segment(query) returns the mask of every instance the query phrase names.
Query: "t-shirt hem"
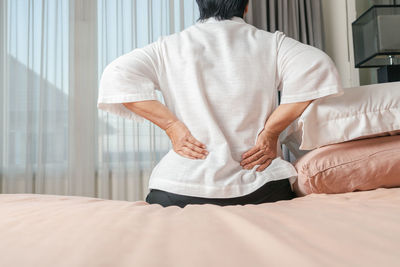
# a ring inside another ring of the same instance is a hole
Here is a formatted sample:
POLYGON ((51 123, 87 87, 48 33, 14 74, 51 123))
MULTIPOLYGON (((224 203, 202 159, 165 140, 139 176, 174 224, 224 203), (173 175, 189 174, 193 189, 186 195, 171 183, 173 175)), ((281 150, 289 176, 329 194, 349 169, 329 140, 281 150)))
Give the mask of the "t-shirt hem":
POLYGON ((291 175, 282 175, 284 176, 267 177, 263 180, 259 179, 255 182, 250 184, 238 185, 234 185, 226 187, 220 187, 208 185, 205 185, 182 183, 165 179, 156 178, 155 180, 150 179, 149 184, 149 189, 157 189, 176 194, 195 197, 210 198, 230 198, 241 197, 252 193, 263 186, 268 182, 273 181, 284 179, 288 179, 292 177, 298 177, 291 175))
POLYGON ((157 100, 161 102, 155 91, 150 93, 131 94, 127 95, 119 95, 107 97, 99 97, 97 104, 98 109, 108 112, 126 119, 135 121, 141 123, 145 122, 145 118, 139 115, 122 105, 122 103, 136 102, 140 101, 153 100, 157 100))
POLYGON ((104 103, 110 104, 121 103, 133 102, 149 100, 158 100, 158 95, 154 92, 150 93, 130 94, 119 95, 107 97, 99 97, 98 101, 98 105, 104 103))

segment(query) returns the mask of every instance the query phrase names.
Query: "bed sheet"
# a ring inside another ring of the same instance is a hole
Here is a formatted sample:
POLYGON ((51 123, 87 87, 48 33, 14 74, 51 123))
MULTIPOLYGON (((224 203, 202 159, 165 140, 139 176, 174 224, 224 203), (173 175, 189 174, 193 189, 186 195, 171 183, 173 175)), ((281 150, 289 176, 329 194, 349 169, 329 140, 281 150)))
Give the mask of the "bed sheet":
POLYGON ((164 208, 157 204, 149 204, 143 201, 134 202, 75 196, 32 194, 0 194, 0 266, 7 267, 39 266, 43 267, 116 266, 272 266, 400 266, 400 188, 381 189, 341 194, 313 194, 293 199, 256 205, 217 206, 209 204, 201 205, 189 205, 184 208, 173 206, 164 208))

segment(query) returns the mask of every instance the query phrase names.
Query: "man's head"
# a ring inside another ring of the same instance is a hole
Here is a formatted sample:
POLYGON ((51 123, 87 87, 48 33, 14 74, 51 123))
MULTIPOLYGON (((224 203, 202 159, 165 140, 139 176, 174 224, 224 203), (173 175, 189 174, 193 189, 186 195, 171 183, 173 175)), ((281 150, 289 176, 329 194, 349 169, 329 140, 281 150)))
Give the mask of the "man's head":
POLYGON ((249 0, 196 0, 199 7, 200 15, 199 20, 204 20, 211 17, 215 17, 215 19, 220 20, 230 19, 234 16, 243 18, 244 13, 247 12, 248 4, 249 0))

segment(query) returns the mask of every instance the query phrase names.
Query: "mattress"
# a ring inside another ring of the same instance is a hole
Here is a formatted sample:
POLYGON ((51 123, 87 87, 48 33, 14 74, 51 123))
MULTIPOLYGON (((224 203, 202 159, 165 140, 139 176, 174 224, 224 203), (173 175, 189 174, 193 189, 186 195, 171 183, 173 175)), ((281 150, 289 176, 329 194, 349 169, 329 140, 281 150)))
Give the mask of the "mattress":
POLYGON ((340 194, 313 194, 293 199, 256 205, 251 204, 242 206, 189 205, 184 208, 173 206, 164 208, 158 204, 148 204, 143 201, 132 202, 85 197, 36 194, 0 194, 0 267, 47 266, 83 267, 94 266, 228 266, 398 266, 400 262, 400 188, 381 189, 340 194))

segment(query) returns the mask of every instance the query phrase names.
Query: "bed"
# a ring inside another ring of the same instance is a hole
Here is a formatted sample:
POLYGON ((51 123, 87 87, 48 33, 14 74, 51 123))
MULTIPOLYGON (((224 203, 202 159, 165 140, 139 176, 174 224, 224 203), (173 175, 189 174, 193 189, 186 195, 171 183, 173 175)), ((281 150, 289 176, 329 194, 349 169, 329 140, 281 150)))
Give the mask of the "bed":
POLYGON ((96 266, 248 266, 400 266, 400 188, 379 188, 374 190, 337 194, 313 194, 279 202, 243 206, 189 205, 184 208, 173 206, 164 208, 157 204, 149 204, 143 201, 133 202, 86 197, 36 194, 0 194, 0 267, 49 266, 81 267, 96 266))

